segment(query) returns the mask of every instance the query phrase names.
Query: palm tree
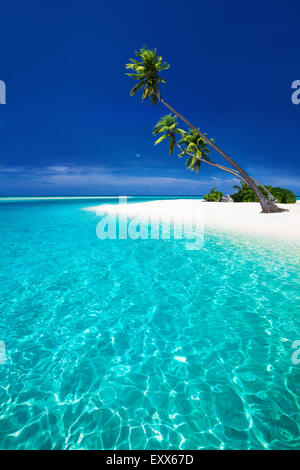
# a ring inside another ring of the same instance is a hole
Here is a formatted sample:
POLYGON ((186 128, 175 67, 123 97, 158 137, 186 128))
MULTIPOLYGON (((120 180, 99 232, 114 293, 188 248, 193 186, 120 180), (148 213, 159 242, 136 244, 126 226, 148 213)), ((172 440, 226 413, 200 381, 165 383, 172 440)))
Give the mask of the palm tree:
POLYGON ((132 96, 141 89, 143 89, 142 99, 150 99, 155 106, 160 98, 160 90, 159 83, 167 83, 157 74, 161 71, 166 70, 170 67, 170 65, 162 61, 162 57, 158 57, 156 50, 157 49, 151 50, 143 48, 138 52, 136 52, 136 56, 141 58, 141 62, 135 59, 128 59, 132 62, 128 64, 125 67, 134 71, 133 73, 127 73, 128 76, 137 80, 138 82, 136 86, 131 90, 130 95, 132 96))
MULTIPOLYGON (((195 158, 199 158, 207 163, 210 161, 209 155, 210 151, 207 146, 207 143, 201 138, 197 132, 192 129, 190 129, 189 133, 181 130, 183 137, 177 144, 179 148, 181 148, 180 144, 185 144, 186 148, 181 150, 184 151, 178 156, 182 156, 185 154, 190 155, 188 162, 191 162, 191 166, 189 163, 187 166, 188 169, 194 170, 194 168, 197 173, 199 170, 201 161, 197 161, 195 165, 195 158)), ((247 185, 246 181, 240 174, 240 173, 232 169, 216 163, 210 163, 214 166, 226 172, 230 173, 234 175, 241 180, 241 182, 247 185)), ((259 186, 264 190, 267 195, 269 200, 275 202, 275 198, 265 186, 252 177, 251 178, 255 184, 259 186)), ((213 142, 214 142, 214 139, 209 139, 213 142)))
POLYGON ((171 156, 175 145, 179 148, 180 152, 178 156, 181 157, 186 156, 190 157, 186 161, 186 168, 197 173, 198 173, 202 162, 232 174, 242 181, 244 181, 239 173, 232 169, 216 163, 213 163, 210 158, 210 150, 205 142, 194 130, 190 129, 189 133, 177 127, 177 119, 175 115, 170 114, 162 117, 155 126, 153 131, 153 135, 163 134, 156 140, 155 145, 168 138, 170 140, 169 153, 171 156), (178 142, 176 139, 179 134, 181 138, 178 142))
MULTIPOLYGON (((177 119, 175 115, 169 114, 161 118, 156 125, 153 132, 154 136, 160 133, 165 133, 154 143, 156 145, 167 138, 171 139, 170 140, 169 154, 172 155, 175 144, 181 151, 178 157, 189 156, 186 162, 186 168, 197 173, 198 173, 202 162, 224 171, 238 178, 241 182, 246 184, 246 182, 242 176, 235 170, 226 166, 212 162, 209 156, 210 154, 210 150, 204 140, 192 129, 189 130, 189 133, 181 129, 177 128, 177 119), (179 133, 181 137, 180 141, 176 141, 176 137, 179 133)), ((252 179, 257 185, 264 190, 270 200, 277 201, 266 187, 253 178, 252 179)))
POLYGON ((239 173, 232 169, 216 163, 212 162, 210 156, 210 150, 207 144, 202 137, 200 137, 198 133, 192 129, 190 129, 189 132, 183 131, 182 133, 182 137, 177 144, 178 148, 182 151, 179 155, 180 158, 185 155, 189 156, 186 162, 186 166, 189 170, 194 171, 198 173, 202 162, 220 169, 233 175, 240 179, 242 178, 239 173))
POLYGON ((178 143, 178 146, 181 151, 179 157, 186 155, 190 155, 186 162, 186 166, 188 170, 195 171, 197 174, 203 161, 207 163, 211 162, 209 155, 211 150, 208 147, 206 142, 191 128, 188 134, 185 130, 182 134, 181 138, 178 143))
POLYGON ((167 70, 170 66, 158 56, 156 49, 151 50, 146 48, 142 48, 136 53, 137 59, 129 59, 130 63, 126 64, 126 68, 133 71, 127 74, 138 82, 129 94, 134 95, 138 90, 143 90, 142 99, 150 99, 155 106, 159 101, 163 104, 173 113, 186 124, 189 128, 193 130, 224 159, 241 175, 248 185, 256 194, 262 208, 262 212, 267 213, 285 211, 276 206, 272 200, 267 200, 259 190, 251 177, 245 171, 245 170, 203 133, 170 105, 162 98, 160 88, 160 83, 166 83, 164 79, 159 75, 161 71, 167 70))
POLYGON ((155 146, 156 145, 166 139, 169 139, 169 154, 172 155, 174 147, 177 144, 176 139, 176 134, 182 135, 182 130, 177 128, 177 120, 176 116, 172 116, 172 114, 169 114, 162 117, 158 122, 154 128, 153 133, 154 137, 155 136, 162 133, 163 135, 158 138, 155 142, 155 146))

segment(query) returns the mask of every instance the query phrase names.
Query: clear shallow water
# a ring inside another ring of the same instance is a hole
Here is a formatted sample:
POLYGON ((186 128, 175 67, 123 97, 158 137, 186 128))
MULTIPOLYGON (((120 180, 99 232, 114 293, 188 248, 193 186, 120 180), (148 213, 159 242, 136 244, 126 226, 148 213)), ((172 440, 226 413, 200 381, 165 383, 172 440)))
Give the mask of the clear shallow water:
POLYGON ((299 246, 240 235, 206 232, 204 245, 201 251, 186 251, 184 240, 98 240, 96 236, 97 215, 80 210, 95 203, 86 201, 53 201, 1 202, 0 207, 0 252, 1 260, 0 283, 0 339, 6 343, 6 364, 0 364, 0 449, 145 449, 221 449, 300 449, 299 426, 300 366, 292 363, 292 342, 300 338, 299 246))

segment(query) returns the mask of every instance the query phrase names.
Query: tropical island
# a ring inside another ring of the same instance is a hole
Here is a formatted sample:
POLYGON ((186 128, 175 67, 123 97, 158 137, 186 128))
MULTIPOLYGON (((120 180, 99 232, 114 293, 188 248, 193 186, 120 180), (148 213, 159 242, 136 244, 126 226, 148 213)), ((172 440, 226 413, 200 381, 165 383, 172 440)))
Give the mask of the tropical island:
MULTIPOLYGON (((149 100, 154 106, 161 103, 172 113, 163 116, 154 127, 153 134, 156 138, 155 146, 164 141, 168 141, 169 155, 173 156, 175 149, 179 152, 177 157, 185 159, 186 169, 198 174, 203 165, 213 167, 233 176, 240 185, 233 186, 236 192, 224 197, 222 192, 213 187, 200 203, 205 202, 211 202, 201 208, 205 215, 205 224, 209 227, 215 227, 230 230, 271 236, 283 239, 288 238, 295 240, 300 238, 300 204, 296 204, 296 196, 288 189, 265 185, 249 175, 243 168, 220 148, 216 144, 214 139, 210 138, 170 105, 162 96, 160 85, 167 83, 160 74, 171 66, 159 56, 156 49, 141 48, 125 67, 132 72, 125 74, 138 82, 130 92, 131 97, 141 90, 143 100, 149 100), (211 149, 231 166, 211 160, 211 149), (178 118, 186 125, 188 130, 181 129, 178 125, 178 118), (235 204, 222 204, 227 202, 235 204)), ((128 217, 143 217, 143 212, 149 215, 149 210, 153 217, 156 213, 167 216, 176 206, 184 211, 189 211, 195 201, 186 200, 147 202, 130 204, 127 210, 128 217)), ((87 209, 97 212, 115 214, 122 214, 123 207, 104 205, 100 208, 94 207, 87 209)), ((181 215, 176 216, 176 210, 172 217, 179 219, 181 215)))

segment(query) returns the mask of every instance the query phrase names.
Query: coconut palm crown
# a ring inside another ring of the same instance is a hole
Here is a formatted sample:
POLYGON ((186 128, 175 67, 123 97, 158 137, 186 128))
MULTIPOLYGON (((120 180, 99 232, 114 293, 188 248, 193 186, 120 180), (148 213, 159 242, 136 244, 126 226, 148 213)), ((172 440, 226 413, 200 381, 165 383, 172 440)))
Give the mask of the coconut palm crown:
POLYGON ((181 138, 178 143, 182 151, 179 155, 179 157, 186 155, 190 156, 186 161, 186 168, 197 173, 199 171, 201 164, 201 160, 205 160, 210 162, 210 156, 209 158, 210 150, 207 144, 204 139, 200 137, 198 133, 192 129, 190 129, 189 132, 183 132, 181 138))
POLYGON ((177 118, 175 115, 169 114, 162 117, 154 127, 153 134, 155 136, 162 134, 155 142, 156 145, 166 139, 169 139, 169 154, 172 155, 175 146, 176 144, 181 151, 179 157, 187 156, 189 157, 186 161, 186 168, 197 173, 198 173, 202 160, 210 161, 209 155, 210 151, 206 143, 195 131, 191 129, 187 132, 177 127, 177 118), (177 141, 176 139, 179 134, 181 140, 177 141))
POLYGON ((141 89, 143 89, 142 100, 151 98, 152 104, 156 105, 160 96, 160 83, 166 83, 164 79, 159 74, 160 71, 166 70, 170 67, 168 63, 162 61, 162 57, 158 56, 156 49, 150 49, 142 48, 135 53, 138 59, 129 59, 131 63, 126 64, 126 69, 132 70, 134 72, 125 74, 135 79, 139 82, 131 89, 130 95, 132 96, 141 89))
POLYGON ((176 135, 180 135, 182 137, 185 131, 178 129, 177 124, 177 116, 170 114, 164 116, 159 120, 155 126, 153 132, 154 137, 159 134, 163 134, 155 142, 155 146, 159 143, 168 138, 170 142, 169 149, 169 154, 172 155, 174 148, 176 144, 176 135))

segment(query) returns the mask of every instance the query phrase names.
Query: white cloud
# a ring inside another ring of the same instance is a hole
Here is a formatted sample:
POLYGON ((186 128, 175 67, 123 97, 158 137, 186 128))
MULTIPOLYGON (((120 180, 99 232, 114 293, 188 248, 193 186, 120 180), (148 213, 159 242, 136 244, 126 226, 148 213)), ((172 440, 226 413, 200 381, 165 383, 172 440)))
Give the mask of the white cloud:
POLYGON ((211 177, 211 181, 217 184, 222 184, 226 183, 231 184, 231 183, 236 184, 240 182, 241 181, 237 178, 234 178, 236 177, 226 179, 213 176, 211 177))
POLYGON ((183 190, 187 188, 198 188, 202 185, 207 185, 211 184, 211 180, 207 179, 203 180, 199 179, 174 177, 172 176, 159 176, 129 175, 99 166, 90 167, 80 166, 64 166, 47 166, 40 168, 20 166, 16 167, 8 167, 0 166, 0 181, 1 185, 8 186, 10 181, 15 184, 17 180, 20 185, 30 186, 34 183, 40 186, 47 185, 70 188, 79 188, 112 187, 134 187, 147 189, 152 188, 176 188, 183 190))
MULTIPOLYGON (((99 193, 103 190, 117 190, 117 188, 129 188, 140 193, 157 191, 181 194, 193 191, 199 194, 206 192, 209 187, 213 185, 224 191, 232 191, 232 186, 240 181, 234 177, 226 178, 225 174, 218 172, 217 177, 213 175, 201 178, 201 174, 197 177, 193 174, 187 173, 187 177, 174 176, 169 176, 164 169, 164 174, 155 175, 153 168, 140 175, 133 175, 127 174, 118 169, 110 169, 100 166, 56 165, 51 165, 42 167, 22 166, 0 166, 0 186, 5 189, 31 188, 37 191, 41 189, 61 191, 65 188, 74 192, 77 188, 85 191, 90 189, 99 193)), ((280 174, 269 174, 267 169, 259 169, 250 169, 249 174, 255 176, 261 183, 285 187, 300 192, 300 177, 280 174)))
POLYGON ((269 169, 262 167, 258 168, 247 168, 248 173, 262 183, 266 185, 277 186, 283 187, 289 189, 289 188, 300 191, 300 176, 299 171, 296 167, 294 172, 290 171, 293 174, 288 174, 286 170, 278 169, 269 169))

